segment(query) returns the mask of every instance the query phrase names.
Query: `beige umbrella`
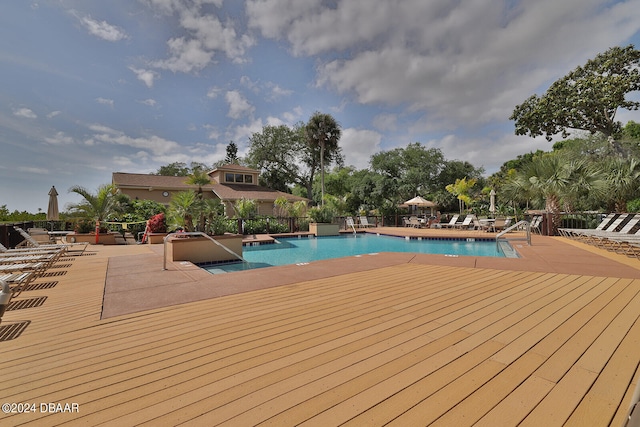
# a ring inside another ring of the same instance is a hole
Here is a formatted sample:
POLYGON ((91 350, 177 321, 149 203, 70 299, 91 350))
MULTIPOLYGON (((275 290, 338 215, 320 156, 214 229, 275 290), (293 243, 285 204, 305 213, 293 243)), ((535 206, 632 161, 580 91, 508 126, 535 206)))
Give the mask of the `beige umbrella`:
POLYGON ((49 221, 58 221, 59 219, 58 198, 57 200, 58 193, 53 185, 49 193, 49 200, 47 213, 46 218, 49 221))
POLYGON ((425 199, 420 196, 417 196, 405 202, 404 204, 411 206, 416 206, 426 208, 424 207, 429 207, 431 210, 431 215, 433 215, 433 210, 437 205, 433 202, 425 199))

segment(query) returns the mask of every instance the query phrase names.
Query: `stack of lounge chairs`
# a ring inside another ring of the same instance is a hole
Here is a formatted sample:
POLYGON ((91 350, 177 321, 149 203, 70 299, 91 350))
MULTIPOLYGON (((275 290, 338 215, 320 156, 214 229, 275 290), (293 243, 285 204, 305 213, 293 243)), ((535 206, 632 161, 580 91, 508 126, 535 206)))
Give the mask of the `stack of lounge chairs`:
POLYGON ((41 244, 35 240, 27 233, 18 227, 13 227, 26 239, 18 246, 26 246, 13 249, 9 249, 0 243, 0 288, 3 295, 3 309, 9 303, 10 299, 19 295, 30 283, 39 278, 63 256, 73 254, 82 254, 86 248, 86 244, 75 245, 69 244, 41 244), (8 301, 4 301, 7 292, 11 293, 8 301))
POLYGON ((624 213, 620 214, 608 214, 595 229, 582 229, 562 228, 558 230, 562 236, 589 244, 618 253, 634 256, 640 259, 640 214, 629 214, 624 213))

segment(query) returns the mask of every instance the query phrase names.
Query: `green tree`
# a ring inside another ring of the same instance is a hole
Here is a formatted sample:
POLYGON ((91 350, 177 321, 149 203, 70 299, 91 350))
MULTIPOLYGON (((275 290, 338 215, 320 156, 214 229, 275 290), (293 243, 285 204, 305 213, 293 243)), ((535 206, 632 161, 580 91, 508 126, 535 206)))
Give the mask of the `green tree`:
POLYGON ((300 126, 292 128, 284 125, 279 126, 264 126, 261 132, 254 133, 249 139, 250 145, 247 161, 250 166, 261 171, 260 178, 260 183, 270 188, 286 192, 290 191, 290 185, 297 184, 307 187, 309 178, 302 169, 304 152, 306 148, 302 136, 302 130, 300 126))
POLYGON ((112 184, 104 184, 99 186, 95 194, 81 186, 72 186, 69 190, 69 192, 75 193, 83 197, 83 201, 69 206, 70 211, 97 222, 102 222, 108 219, 113 215, 121 211, 121 198, 116 186, 112 184))
POLYGON ((312 115, 306 126, 306 134, 307 142, 314 151, 318 146, 320 151, 319 156, 321 180, 321 200, 324 204, 324 193, 325 187, 324 183, 325 165, 325 161, 330 160, 333 153, 339 151, 338 143, 341 137, 341 127, 331 115, 317 112, 312 115))
POLYGON ((563 138, 568 137, 571 129, 585 130, 591 133, 599 132, 608 137, 617 138, 621 130, 621 123, 615 120, 618 108, 637 110, 640 106, 640 102, 625 99, 625 94, 640 90, 640 51, 636 50, 632 44, 626 47, 614 47, 590 60, 584 66, 580 66, 552 84, 544 95, 540 97, 534 94, 523 103, 517 106, 510 118, 515 121, 515 131, 516 135, 545 136, 550 142, 554 135, 561 133, 563 138))
POLYGON ((236 144, 232 141, 230 141, 226 148, 226 154, 225 163, 228 164, 239 164, 240 160, 238 156, 238 148, 236 144))
POLYGON ((477 179, 469 179, 468 181, 466 177, 461 179, 456 179, 455 183, 450 184, 445 187, 448 192, 456 196, 459 202, 459 210, 461 215, 465 209, 465 205, 471 205, 473 201, 471 196, 471 192, 472 188, 476 185, 477 179))

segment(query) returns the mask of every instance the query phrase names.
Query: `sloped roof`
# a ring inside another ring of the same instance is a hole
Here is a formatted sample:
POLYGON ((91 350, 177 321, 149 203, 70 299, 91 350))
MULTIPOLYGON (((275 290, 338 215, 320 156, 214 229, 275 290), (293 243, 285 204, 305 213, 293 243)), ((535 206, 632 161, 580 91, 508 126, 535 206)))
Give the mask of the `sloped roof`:
MULTIPOLYGON (((119 187, 125 188, 164 189, 185 191, 191 189, 197 189, 198 185, 186 184, 187 177, 166 176, 158 175, 113 172, 112 175, 112 182, 119 187)), ((212 190, 214 184, 212 180, 212 183, 201 186, 203 190, 212 190)))
MULTIPOLYGON (((212 180, 210 184, 202 186, 203 191, 213 191, 222 201, 234 201, 243 198, 264 201, 275 200, 282 196, 286 197, 289 201, 308 200, 307 199, 290 194, 257 185, 243 184, 220 184, 212 180)), ((187 177, 164 176, 158 175, 114 172, 112 175, 112 182, 120 188, 139 189, 162 189, 178 191, 185 191, 191 189, 196 190, 198 186, 186 183, 187 177)))
POLYGON ((308 199, 297 196, 287 193, 256 185, 238 184, 216 184, 213 188, 214 193, 222 200, 237 200, 243 198, 257 200, 275 200, 283 196, 292 201, 302 200, 307 201, 308 199))

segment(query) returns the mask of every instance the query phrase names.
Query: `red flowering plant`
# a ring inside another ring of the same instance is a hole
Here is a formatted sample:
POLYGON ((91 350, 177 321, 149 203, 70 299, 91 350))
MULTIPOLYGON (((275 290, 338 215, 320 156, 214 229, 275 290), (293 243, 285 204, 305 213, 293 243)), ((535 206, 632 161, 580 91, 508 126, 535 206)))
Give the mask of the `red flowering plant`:
POLYGON ((165 215, 164 213, 159 213, 150 218, 148 222, 149 228, 152 233, 164 233, 167 231, 165 215))

